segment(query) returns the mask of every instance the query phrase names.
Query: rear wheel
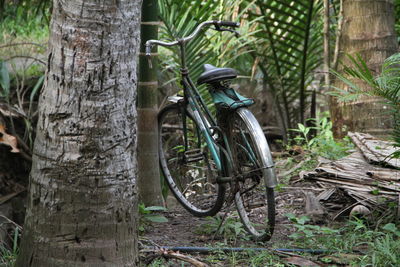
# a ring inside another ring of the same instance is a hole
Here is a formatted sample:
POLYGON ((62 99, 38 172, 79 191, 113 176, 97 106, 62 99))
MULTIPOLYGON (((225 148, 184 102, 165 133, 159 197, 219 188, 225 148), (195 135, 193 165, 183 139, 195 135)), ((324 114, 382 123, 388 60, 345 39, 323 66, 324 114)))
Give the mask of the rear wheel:
POLYGON ((271 154, 266 140, 262 130, 252 113, 244 108, 239 109, 230 117, 228 137, 233 159, 233 168, 235 179, 232 185, 233 194, 235 195, 235 202, 242 222, 247 231, 258 241, 266 241, 270 239, 274 230, 275 222, 275 209, 274 188, 276 180, 271 154))
POLYGON ((209 151, 203 135, 200 130, 195 120, 186 112, 185 120, 183 119, 180 104, 173 104, 166 107, 161 110, 158 117, 159 125, 159 153, 161 169, 170 189, 180 203, 191 213, 196 216, 210 216, 214 215, 221 209, 224 200, 225 188, 223 185, 217 183, 218 171, 209 151), (184 131, 184 122, 186 126, 186 137, 184 131))

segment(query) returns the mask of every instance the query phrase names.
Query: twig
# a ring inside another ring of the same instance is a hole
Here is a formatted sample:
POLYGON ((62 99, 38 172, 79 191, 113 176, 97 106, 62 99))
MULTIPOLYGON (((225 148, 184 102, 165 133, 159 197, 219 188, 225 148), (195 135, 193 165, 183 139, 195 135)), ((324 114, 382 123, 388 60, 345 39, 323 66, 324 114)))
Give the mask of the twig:
POLYGON ((196 267, 209 267, 209 265, 198 260, 189 256, 176 252, 165 250, 160 250, 162 256, 166 258, 175 258, 189 263, 196 267))
POLYGON ((363 200, 356 200, 356 202, 350 205, 344 209, 343 209, 336 214, 333 218, 332 220, 336 220, 338 217, 339 216, 351 208, 352 208, 357 205, 360 204, 368 206, 367 201, 374 198, 376 196, 368 198, 367 198, 363 200))
POLYGON ((23 228, 23 227, 19 225, 5 216, 4 215, 0 215, 0 218, 2 218, 6 220, 8 224, 9 223, 12 224, 21 231, 23 228))
POLYGON ((32 153, 31 150, 27 144, 16 134, 15 135, 16 137, 19 145, 25 150, 27 154, 25 155, 29 156, 30 160, 31 158, 32 153))
POLYGON ((194 266, 199 267, 208 267, 210 266, 192 257, 182 254, 178 251, 169 250, 160 246, 159 246, 152 241, 148 240, 149 241, 155 246, 151 247, 145 247, 144 245, 140 252, 151 254, 146 256, 145 260, 146 264, 150 264, 151 262, 157 258, 161 257, 168 258, 173 258, 190 263, 194 266))
POLYGON ((304 187, 295 187, 286 186, 282 187, 282 189, 287 190, 297 190, 295 191, 302 190, 309 190, 320 191, 324 191, 327 189, 320 188, 304 187))
POLYGON ((340 8, 339 12, 338 25, 336 37, 335 47, 333 60, 332 67, 333 70, 337 70, 339 53, 340 47, 340 39, 342 34, 343 18, 343 0, 340 0, 340 8))
POLYGON ((400 218, 400 194, 398 194, 398 200, 397 207, 396 218, 396 222, 399 222, 400 218))
POLYGON ((330 27, 330 23, 329 19, 330 15, 329 8, 330 10, 329 0, 324 0, 324 51, 324 62, 325 82, 326 88, 330 89, 330 76, 329 72, 330 64, 330 47, 329 43, 330 39, 329 29, 330 27))
POLYGON ((4 59, 4 61, 10 61, 11 59, 18 58, 23 58, 32 59, 44 65, 48 64, 44 61, 35 57, 26 55, 14 55, 16 56, 12 56, 8 58, 4 59))
POLYGON ((18 191, 7 195, 0 198, 0 205, 11 199, 16 196, 22 192, 23 192, 27 189, 26 188, 22 188, 22 189, 18 191))
POLYGON ((26 160, 30 162, 32 162, 32 157, 28 155, 28 154, 21 150, 20 150, 19 154, 26 160))
POLYGON ((29 42, 22 42, 20 43, 13 43, 2 45, 1 44, 0 49, 8 47, 17 46, 26 45, 30 45, 37 46, 41 48, 46 48, 45 46, 37 43, 29 42))
POLYGON ((278 177, 282 178, 291 174, 302 167, 308 160, 308 158, 302 161, 292 168, 287 171, 283 173, 279 173, 278 176, 278 177))

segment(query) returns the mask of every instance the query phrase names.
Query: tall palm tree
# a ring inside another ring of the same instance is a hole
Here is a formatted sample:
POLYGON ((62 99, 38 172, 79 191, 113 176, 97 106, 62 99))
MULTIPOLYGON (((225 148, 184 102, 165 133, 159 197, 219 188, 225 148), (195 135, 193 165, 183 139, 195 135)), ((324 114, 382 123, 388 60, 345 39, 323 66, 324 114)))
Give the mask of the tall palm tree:
MULTIPOLYGON (((360 1, 342 0, 343 22, 339 43, 340 51, 338 60, 343 63, 339 65, 337 71, 340 73, 344 70, 345 66, 351 63, 346 54, 353 56, 358 54, 365 60, 366 64, 371 71, 376 74, 380 74, 380 68, 385 59, 397 51, 398 45, 395 30, 394 0, 370 1, 360 1)), ((365 97, 349 103, 334 103, 331 107, 331 113, 334 124, 334 131, 337 136, 341 136, 345 135, 347 131, 361 131, 370 133, 379 136, 386 136, 392 127, 392 116, 387 112, 385 112, 385 105, 380 103, 380 99, 372 97, 365 97)), ((340 80, 335 80, 333 86, 347 90, 348 86, 340 80)), ((363 84, 364 90, 372 90, 367 84, 363 84)))
POLYGON ((45 81, 45 86, 40 98, 39 113, 30 184, 28 207, 25 221, 20 253, 15 266, 137 266, 138 258, 136 228, 137 205, 136 170, 136 110, 135 106, 136 90, 136 61, 140 41, 139 30, 140 25, 141 1, 122 1, 107 0, 100 2, 93 0, 72 0, 66 1, 54 0, 50 37, 48 51, 48 68, 45 81))

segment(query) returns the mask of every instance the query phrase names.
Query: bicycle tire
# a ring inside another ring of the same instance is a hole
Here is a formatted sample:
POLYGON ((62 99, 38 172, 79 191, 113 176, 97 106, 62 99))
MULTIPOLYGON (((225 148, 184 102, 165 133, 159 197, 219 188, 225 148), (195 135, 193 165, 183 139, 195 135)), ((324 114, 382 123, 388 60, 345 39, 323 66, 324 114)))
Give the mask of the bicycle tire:
POLYGON ((171 104, 160 111, 158 116, 159 128, 159 154, 161 170, 168 185, 175 197, 184 208, 192 214, 198 217, 211 216, 215 215, 221 208, 224 202, 225 188, 223 184, 216 183, 216 178, 217 172, 211 156, 207 150, 207 146, 199 129, 198 124, 189 113, 185 112, 186 116, 187 135, 188 149, 185 150, 182 109, 179 104, 171 104))
POLYGON ((275 225, 275 209, 274 184, 276 180, 274 167, 269 147, 264 134, 260 126, 252 113, 246 108, 240 108, 233 113, 229 118, 229 124, 228 138, 233 160, 235 181, 231 184, 235 200, 236 206, 240 217, 245 229, 251 234, 256 241, 268 241, 271 237, 273 233, 275 225))

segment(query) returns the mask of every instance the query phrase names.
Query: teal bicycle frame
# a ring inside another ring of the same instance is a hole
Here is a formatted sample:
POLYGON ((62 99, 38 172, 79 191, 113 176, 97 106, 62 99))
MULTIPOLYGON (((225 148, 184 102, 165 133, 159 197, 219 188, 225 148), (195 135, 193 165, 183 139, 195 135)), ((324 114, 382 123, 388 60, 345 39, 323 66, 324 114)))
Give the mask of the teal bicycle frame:
MULTIPOLYGON (((187 139, 186 116, 188 111, 193 116, 200 129, 201 132, 205 138, 208 148, 215 163, 218 171, 223 176, 218 179, 219 182, 227 182, 231 180, 230 174, 232 173, 232 156, 226 135, 219 127, 190 77, 189 76, 189 71, 186 64, 185 49, 185 43, 194 38, 199 33, 201 28, 208 25, 215 25, 217 30, 222 31, 229 31, 237 34, 238 33, 230 29, 220 28, 220 26, 238 27, 239 24, 232 22, 208 21, 200 24, 193 33, 189 36, 170 43, 154 40, 150 40, 146 42, 146 55, 151 56, 151 46, 154 44, 165 46, 173 46, 178 45, 180 49, 181 67, 180 71, 182 79, 181 83, 183 87, 184 94, 182 106, 185 110, 189 106, 190 110, 181 111, 183 121, 185 144, 185 152, 188 148, 187 139), (212 137, 217 132, 221 140, 216 140, 212 137)), ((215 104, 223 103, 230 107, 232 103, 231 98, 225 94, 220 92, 211 92, 215 104)), ((237 108, 241 106, 247 106, 253 103, 253 101, 245 98, 234 92, 237 96, 239 100, 245 104, 232 107, 237 108)), ((248 153, 253 153, 253 150, 248 153)))

